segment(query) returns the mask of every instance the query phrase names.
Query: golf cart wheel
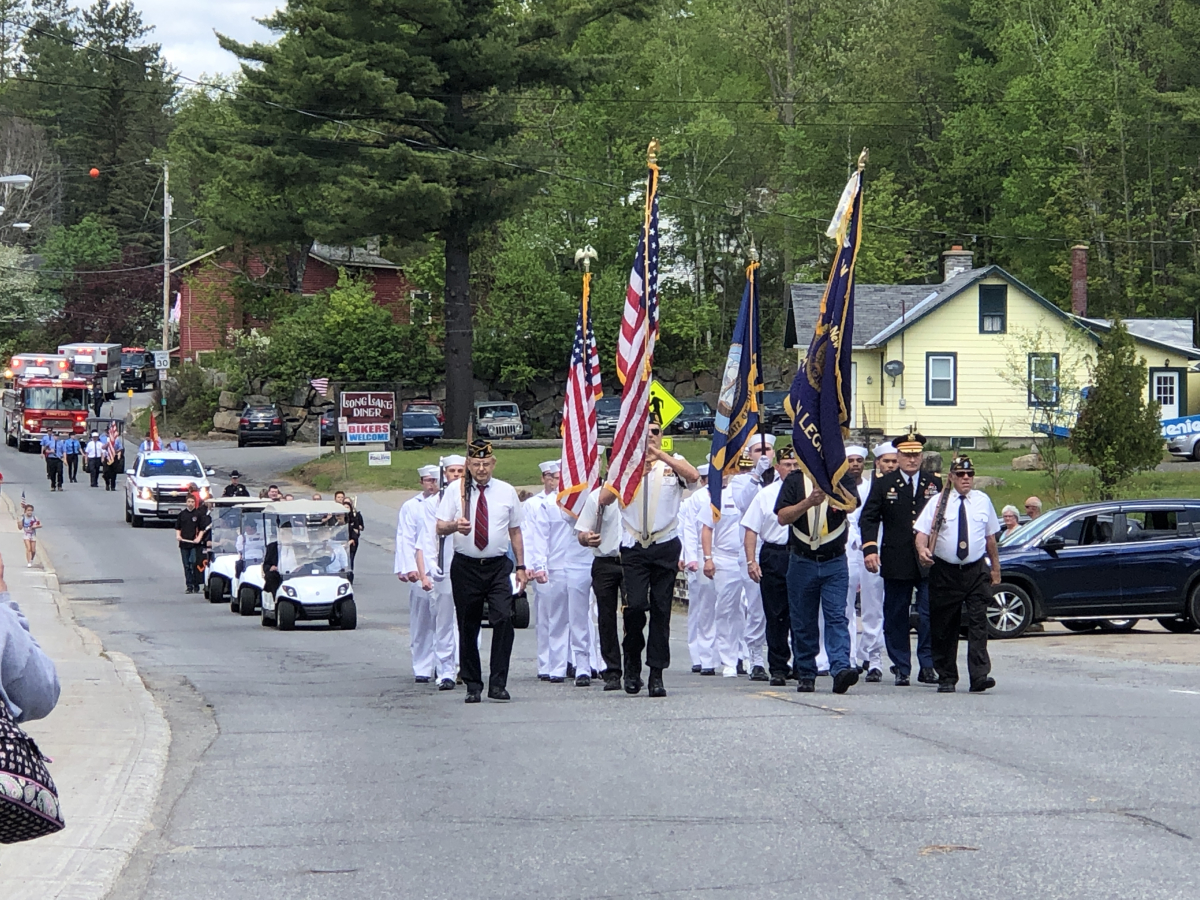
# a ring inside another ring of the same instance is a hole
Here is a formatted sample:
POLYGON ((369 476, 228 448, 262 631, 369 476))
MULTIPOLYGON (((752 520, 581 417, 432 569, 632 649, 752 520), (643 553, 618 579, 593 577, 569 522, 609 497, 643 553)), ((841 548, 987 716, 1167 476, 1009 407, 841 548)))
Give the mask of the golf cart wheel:
POLYGON ((1198 626, 1187 617, 1180 616, 1178 617, 1164 617, 1158 619, 1159 624, 1167 630, 1171 632, 1180 634, 1194 632, 1198 626))
POLYGON ((986 613, 989 637, 996 639, 1015 638, 1024 633, 1033 620, 1033 605, 1030 597, 1024 589, 1013 584, 1003 583, 994 587, 992 597, 988 604, 986 613))
POLYGON ((353 598, 349 598, 342 601, 337 607, 335 616, 331 618, 331 624, 339 627, 343 630, 355 630, 357 623, 357 615, 356 604, 353 598))
POLYGON ((1095 629, 1099 621, 1093 619, 1091 620, 1065 620, 1061 622, 1064 627, 1071 631, 1080 633, 1089 632, 1095 629))
POLYGON ((513 597, 513 627, 516 629, 525 629, 529 627, 531 614, 529 601, 526 595, 523 593, 513 597))
POLYGON ((210 603, 220 603, 224 596, 225 586, 225 581, 220 575, 210 575, 209 582, 207 588, 207 596, 210 603))
POLYGON ((256 609, 258 599, 257 592, 252 586, 244 586, 239 590, 238 599, 239 603, 238 612, 243 616, 248 616, 253 615, 256 609))
POLYGON ((1140 620, 1136 618, 1129 618, 1127 619, 1103 619, 1099 620, 1100 629, 1105 632, 1130 632, 1140 620))
POLYGON ((296 618, 296 607, 290 602, 277 600, 276 609, 276 624, 279 631, 289 631, 294 629, 296 618))

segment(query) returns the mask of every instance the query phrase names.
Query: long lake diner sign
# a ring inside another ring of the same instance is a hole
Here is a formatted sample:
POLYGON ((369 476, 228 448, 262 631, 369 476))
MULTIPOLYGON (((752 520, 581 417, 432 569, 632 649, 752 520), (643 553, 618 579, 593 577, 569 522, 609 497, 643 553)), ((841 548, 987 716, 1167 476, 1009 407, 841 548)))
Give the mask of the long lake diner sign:
POLYGON ((348 443, 382 443, 389 440, 396 407, 395 394, 391 392, 356 391, 341 393, 340 415, 347 420, 346 439, 348 443))

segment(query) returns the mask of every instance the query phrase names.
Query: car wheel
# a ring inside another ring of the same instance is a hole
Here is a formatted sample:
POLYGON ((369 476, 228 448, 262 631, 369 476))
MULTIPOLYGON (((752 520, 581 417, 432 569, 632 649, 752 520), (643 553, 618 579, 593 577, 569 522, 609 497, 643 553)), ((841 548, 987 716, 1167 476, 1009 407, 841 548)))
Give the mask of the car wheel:
POLYGON ((1196 630, 1197 626, 1191 619, 1184 616, 1176 617, 1164 617, 1158 619, 1159 624, 1169 631, 1175 633, 1189 633, 1196 630))
POLYGON ((238 447, 243 448, 247 445, 243 438, 239 436, 238 439, 238 447))
POLYGON ((216 575, 210 575, 207 591, 207 595, 210 603, 218 603, 223 600, 225 588, 225 580, 222 576, 216 575))
POLYGON ((355 630, 357 623, 357 614, 355 601, 352 597, 342 601, 337 608, 336 616, 331 618, 331 625, 335 625, 339 627, 343 630, 355 630))
POLYGON ((1132 630, 1139 621, 1136 617, 1131 619, 1100 619, 1098 623, 1102 631, 1109 632, 1127 632, 1132 630))
POLYGON ((1185 609, 1185 616, 1200 628, 1200 584, 1197 584, 1192 590, 1189 596, 1187 605, 1185 609))
POLYGON ((278 442, 277 442, 279 446, 285 446, 287 442, 287 438, 286 431, 280 435, 278 442))
POLYGON ((127 502, 125 506, 125 522, 130 523, 132 519, 132 510, 130 504, 127 502))
POLYGON ((529 627, 530 621, 530 605, 527 597, 524 593, 514 597, 513 602, 513 627, 517 629, 525 629, 529 627))
POLYGON ((238 599, 239 601, 238 612, 243 616, 248 616, 253 615, 256 610, 258 603, 257 591, 251 586, 243 586, 239 591, 238 599))
POLYGON ((1200 462, 1200 439, 1197 439, 1194 444, 1190 455, 1193 461, 1197 461, 1200 462))
POLYGON ((1031 599, 1025 590, 1013 584, 1003 583, 994 587, 992 597, 988 604, 987 615, 989 637, 1000 639, 1014 638, 1020 636, 1032 622, 1033 606, 1031 599))
POLYGON ((1071 631, 1080 633, 1089 632, 1095 629, 1098 624, 1098 620, 1065 620, 1060 623, 1066 628, 1071 631))
POLYGON ((278 601, 276 607, 276 622, 278 630, 283 631, 289 631, 294 629, 296 618, 296 608, 291 602, 285 601, 278 601))
POLYGON ((142 516, 136 514, 131 511, 130 518, 130 523, 133 528, 142 528, 144 524, 144 520, 142 516))

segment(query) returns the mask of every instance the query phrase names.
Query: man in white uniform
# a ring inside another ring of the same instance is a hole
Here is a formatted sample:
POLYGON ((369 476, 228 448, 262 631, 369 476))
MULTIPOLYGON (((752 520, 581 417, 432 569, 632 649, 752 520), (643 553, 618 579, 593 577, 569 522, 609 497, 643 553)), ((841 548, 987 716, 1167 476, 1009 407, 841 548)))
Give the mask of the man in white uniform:
MULTIPOLYGON (((543 587, 530 569, 530 578, 533 594, 536 639, 537 643, 537 673, 539 681, 551 681, 550 602, 543 602, 543 587)), ((544 551, 536 545, 536 535, 528 528, 533 519, 533 513, 545 503, 555 501, 559 482, 559 474, 557 469, 551 472, 541 471, 543 491, 528 498, 522 505, 524 536, 527 559, 534 560, 544 557, 544 551)), ((541 463, 538 468, 549 464, 541 463)))
MULTIPOLYGON (((576 686, 590 686, 590 597, 592 554, 577 541, 572 518, 558 506, 556 496, 551 496, 531 509, 523 533, 530 535, 529 571, 537 586, 539 610, 544 603, 548 609, 549 681, 562 684, 571 668, 576 672, 576 686)), ((558 459, 539 464, 544 477, 552 474, 557 484, 560 467, 558 459)))
POLYGON ((845 446, 847 473, 853 478, 860 497, 859 506, 847 516, 847 538, 846 553, 849 578, 846 605, 846 613, 850 643, 850 658, 852 665, 859 665, 858 615, 856 608, 859 591, 864 577, 867 573, 863 564, 862 541, 857 522, 865 499, 864 487, 869 488, 869 479, 864 478, 865 463, 868 452, 865 447, 857 445, 845 446))
POLYGON ((425 466, 418 470, 422 492, 406 501, 399 510, 395 540, 394 572, 407 589, 410 605, 410 650, 415 683, 430 683, 435 663, 434 652, 434 620, 432 586, 427 570, 418 564, 417 555, 421 548, 427 524, 424 508, 425 501, 438 493, 438 466, 425 466))
MULTIPOLYGON (((715 590, 715 644, 724 677, 736 677, 740 650, 745 635, 746 619, 744 604, 744 589, 746 564, 740 522, 741 516, 731 490, 723 490, 722 494, 720 515, 715 522, 711 502, 707 502, 698 514, 700 526, 704 576, 712 582, 715 590)), ((757 664, 762 668, 762 648, 760 643, 757 664)), ((754 651, 750 648, 751 666, 755 664, 754 651)), ((761 609, 761 596, 758 601, 761 609)))
POLYGON ((788 562, 788 528, 779 524, 774 508, 782 483, 798 466, 793 448, 789 446, 782 449, 775 459, 774 478, 753 497, 741 521, 744 533, 744 547, 749 578, 758 585, 764 613, 770 685, 778 687, 785 686, 790 673, 789 663, 791 631, 786 577, 788 562))
MULTIPOLYGON (((766 621, 759 584, 749 577, 747 558, 743 557, 743 565, 740 571, 742 581, 744 628, 738 656, 747 661, 751 680, 766 682, 768 678, 764 663, 764 650, 766 630, 766 621)), ((770 472, 774 456, 775 435, 753 433, 749 436, 743 455, 750 465, 749 471, 740 473, 730 480, 729 489, 737 509, 739 521, 763 486, 771 478, 765 474, 770 472)), ((744 536, 739 532, 739 542, 744 542, 744 536)))
POLYGON ((431 604, 434 630, 434 653, 439 691, 454 690, 459 669, 459 639, 457 621, 449 573, 454 541, 439 537, 436 531, 437 507, 444 492, 458 489, 457 482, 465 473, 465 457, 453 453, 439 460, 444 487, 423 501, 424 524, 422 528, 422 541, 418 549, 418 570, 427 572, 432 596, 431 604))
MULTIPOLYGON (((862 632, 857 646, 858 662, 867 672, 865 680, 869 683, 878 683, 882 681, 882 656, 884 649, 883 622, 884 583, 881 573, 868 571, 864 565, 861 570, 859 589, 862 632)), ((874 478, 895 470, 898 466, 898 454, 890 441, 885 441, 873 447, 874 471, 863 479, 858 488, 860 503, 865 505, 874 478)), ((853 523, 857 554, 862 555, 862 543, 859 521, 862 509, 861 505, 850 517, 853 523)))
MULTIPOLYGON (((662 674, 670 661, 670 615, 681 547, 678 531, 678 514, 686 486, 698 482, 699 476, 695 468, 680 455, 669 455, 661 449, 662 424, 652 417, 648 425, 648 439, 642 482, 635 500, 621 511, 624 529, 620 546, 626 596, 623 677, 625 691, 630 695, 640 693, 643 648, 649 668, 648 691, 650 697, 666 697, 662 674), (649 637, 644 634, 648 617, 649 637)), ((600 501, 601 505, 608 506, 618 499, 617 489, 606 483, 600 501)))
POLYGON ((688 643, 693 672, 708 676, 715 675, 719 659, 715 647, 715 610, 716 594, 713 581, 701 572, 704 557, 700 536, 700 518, 702 511, 710 505, 710 498, 706 489, 709 464, 697 467, 700 478, 699 487, 682 502, 679 517, 682 546, 681 559, 688 581, 688 643))

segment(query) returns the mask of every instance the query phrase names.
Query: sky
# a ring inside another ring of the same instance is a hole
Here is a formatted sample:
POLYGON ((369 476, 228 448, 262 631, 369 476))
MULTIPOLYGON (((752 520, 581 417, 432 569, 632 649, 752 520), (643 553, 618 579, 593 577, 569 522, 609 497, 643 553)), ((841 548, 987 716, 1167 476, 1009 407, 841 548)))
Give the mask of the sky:
POLYGON ((194 79, 202 75, 229 74, 237 70, 237 59, 219 47, 214 31, 218 31, 239 41, 270 41, 272 34, 253 20, 269 15, 275 8, 283 5, 286 0, 203 0, 185 3, 178 0, 134 0, 134 5, 141 12, 144 23, 154 27, 148 38, 161 44, 163 54, 171 66, 182 74, 194 79))

